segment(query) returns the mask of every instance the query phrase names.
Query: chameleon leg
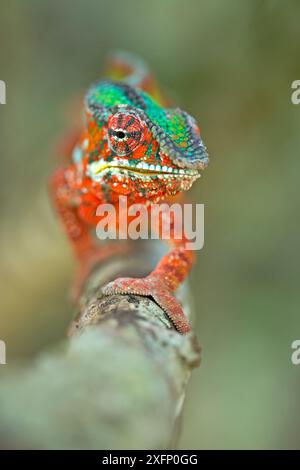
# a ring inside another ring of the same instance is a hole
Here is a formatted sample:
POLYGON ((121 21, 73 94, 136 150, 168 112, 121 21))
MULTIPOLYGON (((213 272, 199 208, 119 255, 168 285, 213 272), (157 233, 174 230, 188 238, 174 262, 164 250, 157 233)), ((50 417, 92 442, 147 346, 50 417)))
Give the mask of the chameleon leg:
POLYGON ((56 171, 50 181, 50 191, 56 210, 59 215, 67 235, 71 243, 76 256, 80 260, 93 249, 93 240, 86 225, 79 217, 77 210, 76 196, 66 179, 66 173, 64 168, 63 168, 56 171))
POLYGON ((83 260, 81 260, 73 281, 70 294, 71 300, 75 303, 77 302, 82 292, 87 279, 95 267, 117 255, 122 255, 126 254, 129 250, 129 245, 125 243, 112 243, 106 243, 102 246, 100 245, 95 247, 93 251, 83 260))
POLYGON ((163 309, 179 332, 184 334, 190 331, 190 327, 189 322, 183 311, 182 307, 176 298, 172 295, 179 285, 183 282, 192 266, 194 259, 194 252, 185 250, 183 246, 175 246, 173 250, 164 256, 153 271, 147 277, 139 279, 129 278, 120 278, 106 285, 103 290, 104 294, 108 295, 116 293, 123 294, 133 293, 133 294, 152 297, 159 306, 163 309))
MULTIPOLYGON (((128 244, 113 243, 97 244, 90 232, 89 227, 82 219, 79 215, 78 206, 75 199, 74 192, 70 187, 65 178, 65 169, 56 171, 50 182, 50 189, 56 209, 60 217, 68 237, 70 240, 77 259, 79 263, 71 289, 71 299, 75 304, 81 293, 87 278, 95 266, 118 254, 123 254, 127 252, 129 248, 128 244)), ((97 204, 93 207, 89 207, 90 212, 95 212, 97 204)))

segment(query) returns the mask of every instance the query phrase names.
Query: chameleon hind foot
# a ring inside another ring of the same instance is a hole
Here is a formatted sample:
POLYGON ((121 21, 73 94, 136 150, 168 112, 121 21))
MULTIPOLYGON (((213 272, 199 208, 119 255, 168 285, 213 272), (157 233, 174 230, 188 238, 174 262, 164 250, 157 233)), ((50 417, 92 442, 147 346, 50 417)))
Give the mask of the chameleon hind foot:
POLYGON ((168 288, 164 284, 161 278, 150 275, 144 278, 119 278, 107 284, 102 290, 105 295, 122 294, 133 294, 150 297, 162 308, 180 334, 187 334, 190 330, 189 321, 184 313, 181 305, 177 299, 172 294, 168 288))
POLYGON ((118 255, 123 255, 129 252, 129 244, 125 243, 111 243, 109 244, 105 244, 105 246, 94 247, 79 260, 79 265, 76 272, 71 288, 70 293, 70 298, 71 302, 75 304, 77 303, 84 288, 85 284, 91 273, 96 267, 107 261, 112 257, 118 255))

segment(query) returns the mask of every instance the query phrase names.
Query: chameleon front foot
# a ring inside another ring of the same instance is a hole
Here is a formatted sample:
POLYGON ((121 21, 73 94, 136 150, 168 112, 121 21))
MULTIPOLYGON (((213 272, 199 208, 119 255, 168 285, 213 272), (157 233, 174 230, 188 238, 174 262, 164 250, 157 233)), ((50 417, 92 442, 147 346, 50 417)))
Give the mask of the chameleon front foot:
POLYGON ((150 275, 144 278, 119 278, 106 285, 102 290, 105 295, 122 294, 132 294, 150 297, 162 308, 176 328, 178 332, 185 334, 190 331, 190 327, 189 322, 183 311, 182 307, 178 301, 167 288, 161 279, 150 275))

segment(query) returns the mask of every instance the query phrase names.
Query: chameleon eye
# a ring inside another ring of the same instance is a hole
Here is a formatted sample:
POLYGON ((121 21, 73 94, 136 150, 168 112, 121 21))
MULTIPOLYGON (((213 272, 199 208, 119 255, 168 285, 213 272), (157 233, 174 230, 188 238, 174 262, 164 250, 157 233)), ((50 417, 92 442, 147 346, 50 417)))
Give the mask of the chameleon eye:
POLYGON ((111 115, 108 121, 108 139, 109 147, 118 155, 127 155, 136 149, 143 138, 144 134, 144 126, 140 118, 133 113, 117 112, 118 113, 111 115))

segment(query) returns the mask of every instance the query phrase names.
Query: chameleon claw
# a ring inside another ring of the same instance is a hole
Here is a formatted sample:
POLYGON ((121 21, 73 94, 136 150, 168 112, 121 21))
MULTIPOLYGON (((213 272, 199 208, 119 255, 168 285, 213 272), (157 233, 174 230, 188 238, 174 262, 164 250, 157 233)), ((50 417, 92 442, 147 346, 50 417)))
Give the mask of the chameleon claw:
POLYGON ((162 308, 169 318, 179 333, 184 334, 190 332, 190 326, 187 318, 183 311, 182 307, 179 302, 165 286, 161 280, 153 276, 148 276, 144 278, 119 278, 107 284, 102 290, 105 295, 122 294, 122 295, 131 294, 139 295, 153 298, 154 301, 162 308))

